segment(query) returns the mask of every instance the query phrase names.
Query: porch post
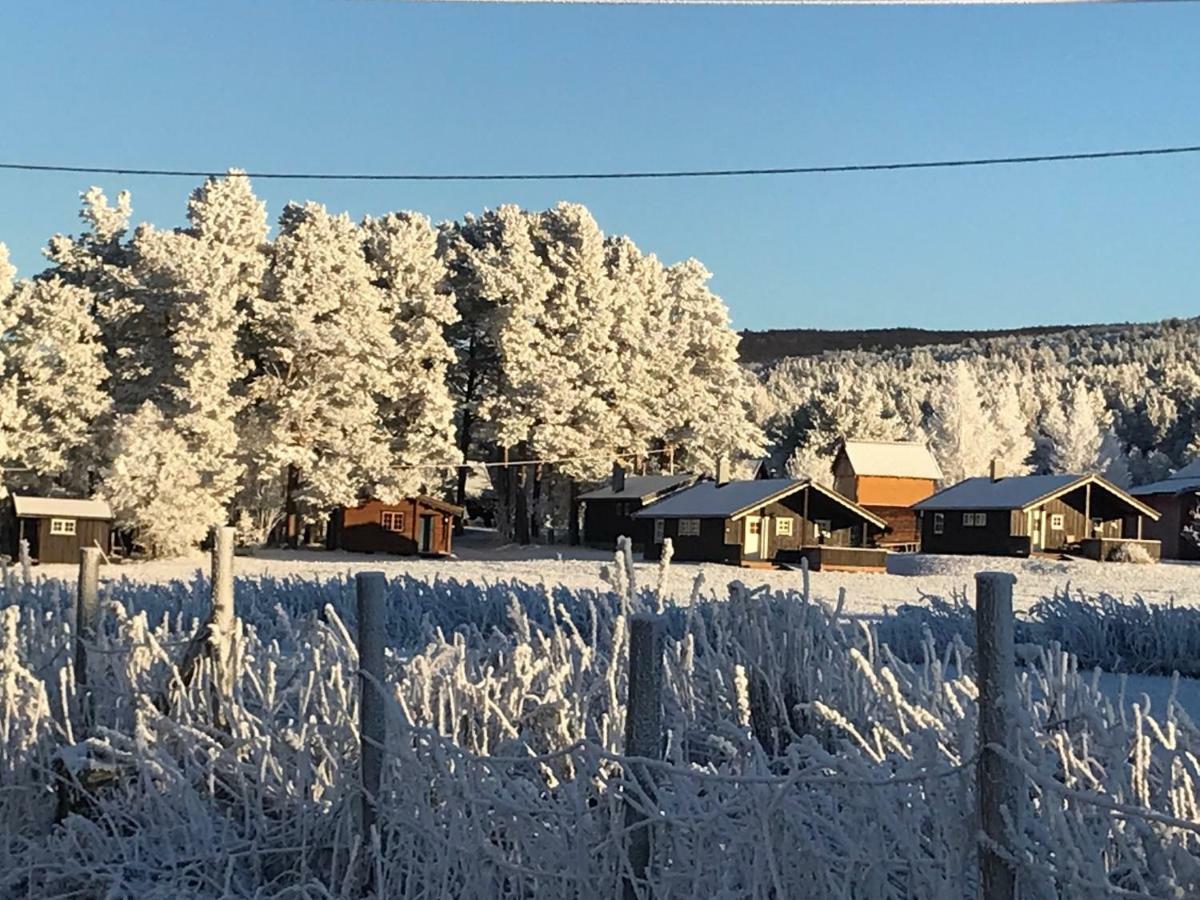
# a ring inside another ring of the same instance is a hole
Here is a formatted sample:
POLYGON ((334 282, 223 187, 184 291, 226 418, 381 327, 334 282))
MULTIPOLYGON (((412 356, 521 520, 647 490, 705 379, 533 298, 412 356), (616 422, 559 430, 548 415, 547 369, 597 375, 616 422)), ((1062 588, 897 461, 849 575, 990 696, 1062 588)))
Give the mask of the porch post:
POLYGON ((802 548, 808 546, 809 538, 809 503, 810 489, 811 485, 806 485, 804 489, 803 510, 802 532, 801 536, 802 540, 801 544, 802 548))
POLYGON ((1085 487, 1085 533, 1087 538, 1093 538, 1091 520, 1091 482, 1089 481, 1085 487))
POLYGON ((1143 539, 1143 517, 1140 513, 1137 517, 1137 538, 1139 541, 1143 539))

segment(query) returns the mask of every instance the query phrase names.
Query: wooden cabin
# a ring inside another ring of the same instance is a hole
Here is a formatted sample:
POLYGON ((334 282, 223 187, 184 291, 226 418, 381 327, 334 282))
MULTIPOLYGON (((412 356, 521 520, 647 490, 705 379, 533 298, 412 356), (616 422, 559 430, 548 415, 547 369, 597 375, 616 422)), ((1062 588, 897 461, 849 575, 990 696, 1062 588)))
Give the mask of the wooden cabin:
POLYGON ((680 490, 634 514, 634 519, 643 524, 642 539, 647 559, 660 559, 665 538, 671 538, 675 560, 719 562, 736 565, 771 565, 781 563, 797 563, 806 558, 811 569, 884 570, 887 551, 875 546, 875 538, 886 528, 886 522, 834 491, 806 479, 758 479, 726 482, 706 480, 680 490))
POLYGON ((846 440, 839 447, 832 466, 835 490, 885 521, 888 527, 879 540, 878 545, 898 550, 918 550, 920 545, 918 515, 911 506, 934 494, 943 475, 927 444, 913 442, 846 440))
POLYGON ((610 549, 615 548, 617 537, 624 536, 632 538, 636 544, 640 543, 638 536, 641 530, 634 523, 633 515, 639 510, 679 489, 695 483, 697 476, 690 474, 628 476, 620 465, 615 465, 610 483, 603 487, 584 493, 577 498, 583 521, 582 528, 583 542, 588 545, 610 549))
POLYGON ((330 549, 341 549, 356 552, 430 556, 447 556, 451 554, 455 520, 464 514, 462 508, 430 496, 422 495, 390 503, 372 499, 355 506, 336 509, 331 515, 325 545, 330 549))
POLYGON ((1200 458, 1185 466, 1166 479, 1134 488, 1129 492, 1159 513, 1160 519, 1147 522, 1145 528, 1146 536, 1160 541, 1163 558, 1186 560, 1200 560, 1200 546, 1184 531, 1195 523, 1195 516, 1200 507, 1200 458))
POLYGON ((93 499, 30 496, 13 496, 7 505, 4 552, 14 559, 19 558, 20 541, 28 540, 30 557, 36 562, 79 564, 80 550, 85 547, 98 547, 105 553, 110 552, 113 526, 113 513, 105 500, 93 499))
POLYGON ((1136 544, 1155 560, 1160 556, 1160 541, 1144 538, 1143 522, 1160 518, 1154 509, 1097 475, 1062 474, 1001 477, 974 477, 944 489, 915 505, 920 514, 922 551, 932 553, 1025 556, 1040 552, 1071 553, 1097 560, 1115 559, 1123 545, 1136 544))

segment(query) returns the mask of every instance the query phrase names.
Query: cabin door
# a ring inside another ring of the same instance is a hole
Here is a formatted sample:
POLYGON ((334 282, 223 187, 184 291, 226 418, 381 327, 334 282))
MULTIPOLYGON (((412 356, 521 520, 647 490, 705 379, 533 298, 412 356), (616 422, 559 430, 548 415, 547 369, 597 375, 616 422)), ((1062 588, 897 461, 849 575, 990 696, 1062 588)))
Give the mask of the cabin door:
POLYGON ((1032 511, 1026 514, 1029 518, 1029 531, 1032 551, 1040 551, 1044 549, 1043 525, 1043 515, 1041 511, 1032 511))
POLYGON ((749 517, 745 519, 745 532, 743 546, 743 551, 746 556, 757 556, 761 550, 762 528, 762 520, 757 517, 749 517))
POLYGON ((434 516, 426 514, 421 516, 419 534, 419 552, 424 553, 433 553, 433 545, 434 516))

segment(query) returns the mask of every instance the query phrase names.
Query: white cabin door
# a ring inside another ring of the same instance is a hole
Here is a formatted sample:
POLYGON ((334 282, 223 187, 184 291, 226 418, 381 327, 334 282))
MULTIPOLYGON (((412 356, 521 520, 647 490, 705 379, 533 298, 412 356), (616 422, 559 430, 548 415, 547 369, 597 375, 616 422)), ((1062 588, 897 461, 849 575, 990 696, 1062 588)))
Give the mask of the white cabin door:
POLYGON ((757 517, 749 517, 744 520, 744 534, 743 551, 745 555, 756 555, 760 552, 762 524, 761 519, 757 517))

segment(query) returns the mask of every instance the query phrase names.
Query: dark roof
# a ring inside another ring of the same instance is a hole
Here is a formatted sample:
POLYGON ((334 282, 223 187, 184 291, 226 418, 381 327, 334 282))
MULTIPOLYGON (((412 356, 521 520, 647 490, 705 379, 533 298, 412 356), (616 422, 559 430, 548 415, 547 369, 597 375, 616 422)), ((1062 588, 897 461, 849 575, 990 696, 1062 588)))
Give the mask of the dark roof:
POLYGON ((691 484, 696 481, 697 475, 686 473, 672 475, 626 476, 624 490, 614 492, 611 482, 603 487, 581 494, 578 499, 583 500, 611 500, 632 499, 645 500, 663 495, 681 487, 691 484))
POLYGON ((714 481, 706 480, 676 492, 634 514, 634 518, 737 518, 767 504, 784 498, 809 486, 858 514, 867 521, 881 528, 886 527, 885 522, 841 494, 805 479, 784 479, 760 479, 732 481, 719 485, 714 481))
POLYGON ((1169 494, 1176 495, 1200 492, 1200 458, 1181 468, 1166 479, 1132 488, 1130 493, 1136 496, 1141 496, 1157 494, 1169 494))
POLYGON ((1115 485, 1096 475, 1053 474, 1047 475, 1010 476, 993 480, 988 476, 973 477, 946 488, 913 505, 915 510, 958 510, 983 509, 1026 510, 1090 483, 1096 485, 1143 514, 1158 518, 1157 513, 1115 485))

